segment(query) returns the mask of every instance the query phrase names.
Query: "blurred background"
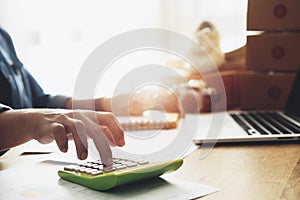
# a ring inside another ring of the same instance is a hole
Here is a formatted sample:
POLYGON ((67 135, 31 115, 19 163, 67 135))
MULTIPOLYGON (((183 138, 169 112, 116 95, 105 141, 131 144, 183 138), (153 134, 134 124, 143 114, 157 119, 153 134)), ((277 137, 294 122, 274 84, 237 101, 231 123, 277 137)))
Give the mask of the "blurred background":
MULTIPOLYGON (((221 50, 225 53, 238 48, 246 44, 246 22, 247 0, 187 0, 183 1, 177 0, 130 0, 122 1, 112 0, 108 1, 90 0, 42 0, 0 0, 0 25, 4 27, 12 36, 18 56, 25 66, 34 76, 47 93, 72 95, 74 84, 80 68, 87 57, 93 50, 103 42, 115 35, 128 31, 141 28, 165 28, 173 30, 183 34, 193 39, 196 30, 200 23, 206 20, 212 22, 216 27, 220 34, 220 40, 221 50)), ((109 87, 108 91, 102 95, 109 95, 109 87)))

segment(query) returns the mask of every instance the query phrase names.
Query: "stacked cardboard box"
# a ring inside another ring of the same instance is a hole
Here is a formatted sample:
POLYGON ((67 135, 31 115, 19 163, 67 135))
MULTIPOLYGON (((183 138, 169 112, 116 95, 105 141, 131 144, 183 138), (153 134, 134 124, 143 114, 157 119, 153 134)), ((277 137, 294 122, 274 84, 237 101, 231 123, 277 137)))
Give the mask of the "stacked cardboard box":
POLYGON ((248 71, 238 76, 240 104, 241 109, 283 109, 286 103, 289 92, 294 79, 296 70, 300 64, 300 11, 299 13, 300 4, 300 0, 273 0, 269 1, 255 0, 248 0, 247 27, 248 31, 259 31, 259 34, 249 35, 247 37, 246 69, 248 71))

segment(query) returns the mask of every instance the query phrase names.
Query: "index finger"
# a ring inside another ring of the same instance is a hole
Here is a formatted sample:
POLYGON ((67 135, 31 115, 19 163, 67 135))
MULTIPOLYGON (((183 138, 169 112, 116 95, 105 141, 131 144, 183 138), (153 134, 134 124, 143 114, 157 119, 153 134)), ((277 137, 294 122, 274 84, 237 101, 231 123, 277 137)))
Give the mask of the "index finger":
POLYGON ((93 134, 93 138, 92 138, 95 145, 99 153, 100 157, 101 160, 104 165, 109 166, 113 164, 113 159, 112 152, 110 148, 108 140, 103 131, 102 131, 100 127, 97 129, 98 134, 93 134))
MULTIPOLYGON (((76 116, 81 119, 84 124, 85 130, 85 134, 90 137, 93 141, 98 152, 101 160, 104 165, 112 165, 113 161, 112 154, 112 152, 110 148, 108 140, 101 128, 95 120, 93 115, 88 115, 91 113, 89 112, 86 112, 82 113, 78 113, 80 114, 76 116)), ((92 114, 95 112, 91 112, 92 114)))

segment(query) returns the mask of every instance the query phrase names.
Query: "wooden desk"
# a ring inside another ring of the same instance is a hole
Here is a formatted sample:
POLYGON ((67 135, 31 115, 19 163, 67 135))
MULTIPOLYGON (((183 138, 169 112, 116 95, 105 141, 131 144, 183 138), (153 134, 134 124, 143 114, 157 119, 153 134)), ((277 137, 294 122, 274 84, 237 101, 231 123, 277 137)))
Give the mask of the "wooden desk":
POLYGON ((246 145, 223 145, 215 147, 210 154, 203 159, 200 159, 200 150, 198 150, 186 158, 183 167, 177 172, 175 172, 175 176, 185 179, 216 187, 221 191, 207 196, 201 199, 209 200, 218 199, 223 199, 238 200, 243 199, 256 200, 295 199, 300 199, 300 143, 295 143, 291 144, 269 143, 268 144, 246 145))
MULTIPOLYGON (((228 199, 232 200, 249 199, 249 200, 300 199, 300 142, 296 143, 278 143, 274 144, 270 143, 266 144, 223 145, 215 146, 209 155, 200 160, 200 149, 191 154, 186 158, 183 166, 177 171, 172 174, 175 177, 197 182, 218 188, 220 191, 200 199, 209 200, 220 200, 228 199)), ((49 155, 37 155, 17 156, 20 154, 15 148, 0 159, 0 170, 2 170, 45 159, 49 155)))

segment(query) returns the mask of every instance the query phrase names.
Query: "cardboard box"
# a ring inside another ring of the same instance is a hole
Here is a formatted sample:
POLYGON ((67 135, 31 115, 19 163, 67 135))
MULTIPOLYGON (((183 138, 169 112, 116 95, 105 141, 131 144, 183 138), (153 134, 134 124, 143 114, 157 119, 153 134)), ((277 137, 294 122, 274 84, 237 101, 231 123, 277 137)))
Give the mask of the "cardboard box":
POLYGON ((246 69, 251 70, 264 71, 268 70, 283 71, 296 71, 300 63, 300 32, 298 33, 292 32, 294 33, 265 33, 258 35, 247 36, 246 69))
POLYGON ((296 73, 276 73, 272 74, 262 73, 252 73, 250 72, 246 74, 242 74, 238 75, 240 104, 240 108, 243 110, 253 110, 260 109, 258 110, 278 109, 282 110, 284 108, 294 80, 296 73))
POLYGON ((238 80, 237 78, 239 74, 242 74, 246 71, 242 70, 230 70, 228 71, 222 71, 219 73, 213 73, 209 74, 204 77, 204 81, 206 82, 206 86, 210 88, 214 88, 215 90, 216 95, 222 95, 222 87, 224 87, 226 95, 226 97, 222 96, 215 96, 215 102, 216 108, 221 110, 222 105, 223 105, 221 101, 225 98, 226 98, 226 103, 227 109, 230 109, 235 108, 239 106, 239 96, 238 91, 239 93, 238 86, 238 80), (220 85, 218 80, 220 80, 220 75, 223 82, 224 86, 220 85))
POLYGON ((298 0, 248 0, 247 27, 248 30, 300 30, 300 1, 298 0))

